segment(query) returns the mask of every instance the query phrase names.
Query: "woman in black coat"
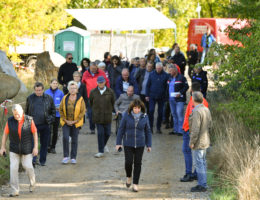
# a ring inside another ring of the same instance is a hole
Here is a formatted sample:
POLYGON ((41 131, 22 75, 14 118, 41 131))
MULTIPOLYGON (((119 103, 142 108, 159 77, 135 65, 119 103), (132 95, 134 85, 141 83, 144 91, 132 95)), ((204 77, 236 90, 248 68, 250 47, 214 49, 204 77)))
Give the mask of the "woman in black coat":
POLYGON ((150 127, 149 123, 149 119, 145 111, 145 107, 142 101, 136 98, 130 105, 127 112, 124 114, 120 124, 117 136, 116 148, 119 152, 122 148, 124 145, 125 161, 125 168, 127 180, 126 181, 126 186, 128 189, 131 185, 132 173, 132 167, 134 163, 133 178, 133 191, 138 193, 138 186, 141 170, 143 151, 144 153, 144 147, 147 146, 147 151, 150 152, 152 143, 152 136, 150 127), (123 146, 122 145, 122 139, 123 141, 123 146))

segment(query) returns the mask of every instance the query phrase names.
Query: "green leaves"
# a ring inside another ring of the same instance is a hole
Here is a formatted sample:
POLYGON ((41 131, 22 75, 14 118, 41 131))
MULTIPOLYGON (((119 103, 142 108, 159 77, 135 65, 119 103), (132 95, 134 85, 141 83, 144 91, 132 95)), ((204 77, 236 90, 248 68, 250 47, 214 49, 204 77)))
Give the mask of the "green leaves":
POLYGON ((40 0, 42 1, 34 0, 7 0, 3 1, 0 1, 0 49, 8 52, 9 45, 18 46, 17 37, 27 36, 31 36, 35 34, 46 33, 52 33, 53 31, 65 28, 71 19, 67 17, 67 13, 64 10, 69 2, 69 0, 40 0))

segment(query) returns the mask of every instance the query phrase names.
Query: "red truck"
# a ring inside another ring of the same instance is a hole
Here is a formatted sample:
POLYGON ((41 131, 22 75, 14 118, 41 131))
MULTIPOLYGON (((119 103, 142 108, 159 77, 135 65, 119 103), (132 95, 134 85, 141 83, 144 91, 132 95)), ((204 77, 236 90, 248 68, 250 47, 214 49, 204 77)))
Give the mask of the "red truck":
MULTIPOLYGON (((191 19, 190 22, 188 32, 187 51, 191 50, 190 49, 190 45, 192 44, 196 44, 198 48, 197 49, 200 55, 203 50, 201 46, 201 40, 202 36, 206 33, 208 26, 211 30, 212 35, 213 34, 216 39, 218 43, 233 45, 231 44, 236 44, 238 43, 230 39, 229 39, 228 35, 223 31, 229 26, 234 24, 233 23, 238 19, 234 18, 201 18, 199 19, 191 19)), ((235 28, 241 28, 245 26, 246 25, 246 21, 242 21, 242 22, 233 26, 235 28)))

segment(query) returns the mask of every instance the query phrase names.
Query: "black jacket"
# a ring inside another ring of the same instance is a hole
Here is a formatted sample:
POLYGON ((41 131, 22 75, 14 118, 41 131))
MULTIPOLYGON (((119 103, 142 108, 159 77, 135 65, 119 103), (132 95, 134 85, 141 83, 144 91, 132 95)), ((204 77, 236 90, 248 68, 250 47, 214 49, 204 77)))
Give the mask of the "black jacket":
POLYGON ((136 75, 136 79, 138 86, 139 92, 143 91, 142 90, 142 85, 145 75, 146 69, 142 69, 138 70, 138 71, 136 75))
MULTIPOLYGON (((56 111, 54 103, 52 97, 44 93, 43 94, 43 105, 42 109, 44 109, 44 115, 46 124, 51 124, 55 121, 56 111)), ((33 113, 34 105, 34 101, 36 97, 37 97, 35 93, 34 93, 27 97, 25 110, 25 114, 31 116, 33 113)))
POLYGON ((9 134, 9 138, 10 142, 9 147, 10 152, 23 155, 31 154, 32 152, 32 138, 33 136, 31 131, 31 127, 32 117, 25 115, 24 116, 24 121, 21 132, 21 139, 19 138, 18 131, 18 121, 13 118, 15 117, 10 117, 8 120, 9 134))
POLYGON ((62 85, 66 84, 66 86, 68 82, 72 80, 73 80, 73 73, 76 71, 78 71, 77 65, 74 63, 69 63, 65 62, 67 63, 62 64, 59 69, 58 74, 58 82, 62 85))
POLYGON ((79 89, 78 88, 78 92, 83 98, 86 106, 86 108, 88 104, 88 100, 86 86, 84 83, 81 83, 79 89))
POLYGON ((117 78, 120 76, 121 76, 122 68, 123 70, 124 66, 122 64, 115 67, 115 69, 111 63, 107 68, 108 74, 109 75, 110 87, 113 89, 115 89, 116 83, 117 78))
POLYGON ((207 72, 202 70, 201 71, 201 72, 197 74, 194 71, 192 78, 192 83, 195 82, 199 82, 201 86, 201 91, 203 94, 205 98, 205 96, 207 91, 208 85, 207 72))
POLYGON ((197 50, 193 51, 189 51, 187 52, 188 62, 189 65, 195 65, 198 61, 198 54, 197 50), (188 57, 191 56, 190 58, 188 57))
POLYGON ((181 71, 184 71, 186 64, 186 60, 183 54, 181 53, 177 53, 179 54, 175 54, 172 58, 175 64, 176 64, 180 67, 181 71))
MULTIPOLYGON (((186 93, 189 88, 189 86, 187 80, 182 74, 178 73, 178 74, 175 78, 175 83, 174 92, 180 92, 181 96, 182 97, 176 98, 175 96, 175 101, 178 102, 185 102, 186 100, 186 93)), ((173 78, 171 75, 168 81, 167 95, 169 99, 169 84, 173 78)))

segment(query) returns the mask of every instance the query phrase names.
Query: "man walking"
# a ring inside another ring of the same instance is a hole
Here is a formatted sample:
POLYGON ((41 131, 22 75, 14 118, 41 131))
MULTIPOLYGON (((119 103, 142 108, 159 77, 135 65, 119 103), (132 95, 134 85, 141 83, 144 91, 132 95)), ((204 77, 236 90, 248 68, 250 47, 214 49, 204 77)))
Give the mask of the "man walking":
POLYGON ((190 147, 192 150, 194 161, 198 179, 198 185, 194 187, 191 188, 191 192, 203 192, 207 191, 207 178, 206 155, 206 149, 209 147, 210 143, 210 138, 209 133, 212 126, 212 120, 211 115, 209 109, 204 106, 203 103, 203 94, 200 92, 193 92, 192 97, 194 104, 195 107, 189 119, 190 135, 190 147))
POLYGON ((169 83, 169 101, 174 123, 173 132, 169 133, 171 134, 175 134, 179 136, 183 136, 182 124, 183 126, 184 116, 184 103, 186 100, 186 93, 189 87, 186 79, 182 74, 178 73, 178 68, 174 65, 170 64, 169 67, 170 76, 169 83))
POLYGON ((156 70, 150 73, 146 87, 146 101, 149 101, 149 118, 151 130, 153 130, 154 114, 156 102, 158 105, 158 114, 156 127, 157 129, 157 133, 161 134, 161 126, 163 115, 163 110, 165 99, 166 99, 167 83, 169 76, 164 70, 163 72, 163 66, 161 62, 157 62, 159 63, 156 63, 156 70))
POLYGON ((112 89, 106 87, 106 81, 104 77, 105 76, 99 76, 97 79, 97 87, 91 91, 89 98, 89 102, 93 112, 92 113, 92 117, 94 124, 95 122, 97 126, 98 138, 98 153, 94 156, 97 158, 103 157, 104 153, 104 151, 108 152, 108 148, 106 146, 108 140, 110 136, 111 132, 112 113, 115 100, 114 94, 112 89))
POLYGON ((29 191, 33 192, 35 185, 35 176, 34 169, 32 163, 32 156, 36 156, 38 153, 38 141, 37 130, 33 120, 31 116, 24 115, 22 107, 18 104, 14 104, 12 108, 13 116, 9 118, 4 130, 4 133, 2 139, 2 143, 0 153, 1 156, 6 154, 6 144, 8 136, 10 141, 9 145, 10 157, 10 182, 11 190, 10 197, 19 196, 19 180, 18 173, 20 160, 29 178, 30 184, 29 191), (32 140, 34 140, 34 145, 32 144, 32 140))
MULTIPOLYGON (((27 97, 26 103, 25 114, 33 117, 36 126, 39 134, 40 134, 40 146, 41 144, 40 151, 40 164, 41 166, 45 166, 47 154, 49 138, 50 136, 50 130, 49 126, 55 121, 56 113, 56 109, 52 97, 44 93, 44 87, 42 83, 38 82, 36 82, 34 86, 34 93, 27 97)), ((34 157, 33 162, 33 164, 36 164, 36 157, 34 157)))
POLYGON ((66 62, 60 66, 58 73, 58 79, 57 77, 59 84, 60 84, 64 87, 63 88, 64 95, 68 93, 67 85, 69 81, 73 80, 73 73, 76 71, 78 71, 77 65, 76 64, 72 62, 73 58, 71 53, 67 53, 66 56, 66 62))

